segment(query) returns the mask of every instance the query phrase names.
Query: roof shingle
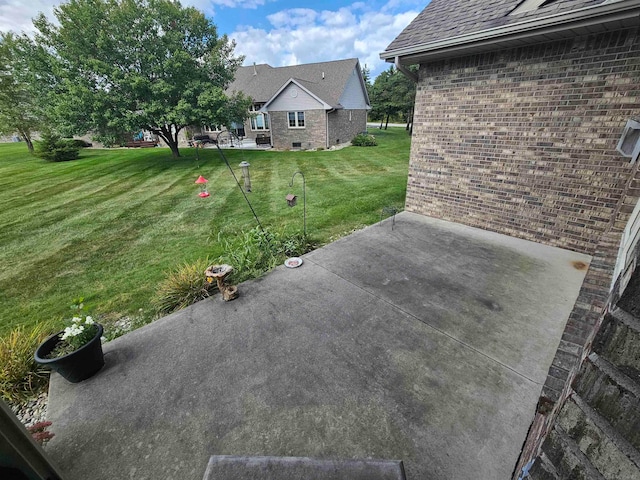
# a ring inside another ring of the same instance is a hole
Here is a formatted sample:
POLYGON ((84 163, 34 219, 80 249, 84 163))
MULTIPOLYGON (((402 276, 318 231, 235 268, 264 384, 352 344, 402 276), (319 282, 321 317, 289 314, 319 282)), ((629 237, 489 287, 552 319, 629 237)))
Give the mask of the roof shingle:
POLYGON ((535 10, 517 15, 509 15, 523 0, 432 0, 429 4, 400 34, 387 48, 385 52, 421 45, 444 40, 458 36, 516 23, 528 19, 546 16, 603 3, 607 0, 557 0, 535 10))
POLYGON ((340 108, 339 101, 347 83, 358 63, 357 58, 342 60, 281 67, 274 67, 264 64, 240 67, 236 73, 235 79, 228 88, 229 92, 238 91, 250 96, 256 103, 264 103, 271 99, 276 92, 291 78, 298 80, 308 90, 333 108, 340 108))

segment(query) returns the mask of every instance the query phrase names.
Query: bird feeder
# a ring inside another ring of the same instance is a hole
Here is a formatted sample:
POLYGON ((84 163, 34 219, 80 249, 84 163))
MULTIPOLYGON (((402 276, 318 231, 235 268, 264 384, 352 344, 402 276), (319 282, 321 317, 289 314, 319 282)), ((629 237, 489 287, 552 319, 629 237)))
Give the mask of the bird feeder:
POLYGON ((242 174, 244 182, 244 187, 246 192, 251 192, 251 182, 250 178, 249 169, 250 164, 248 162, 244 161, 239 164, 239 165, 242 169, 242 174))
POLYGON ((209 197, 210 195, 207 189, 207 186, 208 180, 201 175, 200 175, 196 181, 194 182, 200 186, 200 190, 199 197, 204 198, 209 197))
POLYGON ((287 202, 289 207, 294 207, 297 203, 297 196, 293 194, 288 194, 286 197, 287 202))

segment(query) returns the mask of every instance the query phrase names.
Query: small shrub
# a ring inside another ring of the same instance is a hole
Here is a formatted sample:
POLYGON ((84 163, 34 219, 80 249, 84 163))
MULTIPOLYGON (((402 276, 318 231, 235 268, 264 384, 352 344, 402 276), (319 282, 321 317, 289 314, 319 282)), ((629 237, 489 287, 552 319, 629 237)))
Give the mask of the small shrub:
POLYGON ((110 132, 106 133, 98 134, 92 137, 94 141, 100 142, 105 148, 109 148, 121 146, 124 146, 129 139, 130 141, 130 136, 131 135, 117 132, 110 132))
POLYGON ((361 133, 356 136, 351 142, 353 146, 361 146, 365 147, 370 146, 377 146, 377 141, 374 136, 366 133, 361 133))
POLYGON ((76 146, 73 140, 63 139, 59 136, 49 132, 45 132, 42 136, 42 140, 36 142, 35 155, 38 157, 51 162, 57 162, 73 160, 78 158, 80 147, 76 146))
POLYGON ((215 283, 211 284, 207 283, 204 274, 205 269, 210 265, 209 259, 200 260, 192 264, 185 264, 179 267, 168 275, 165 280, 160 283, 156 292, 153 302, 159 314, 168 314, 172 312, 183 308, 210 296, 217 288, 215 283))
POLYGON ((41 366, 35 363, 34 356, 35 351, 39 345, 52 331, 47 325, 41 324, 28 330, 22 326, 15 329, 6 336, 0 339, 0 395, 10 403, 17 404, 26 398, 36 395, 40 389, 46 385, 48 374, 41 366))
POLYGON ((153 302, 159 314, 167 314, 188 306, 213 294, 217 290, 216 283, 207 283, 204 274, 205 269, 212 264, 230 264, 235 270, 229 277, 227 283, 236 284, 252 278, 256 278, 283 263, 287 257, 302 255, 313 248, 308 238, 301 234, 287 235, 260 229, 256 227, 238 237, 225 238, 230 232, 219 232, 218 241, 223 244, 226 253, 212 261, 208 260, 200 260, 192 264, 186 264, 171 272, 158 288, 153 302))
POLYGON ((232 265, 234 270, 230 280, 234 283, 239 283, 249 279, 256 278, 284 262, 287 257, 302 255, 312 249, 309 238, 301 234, 288 235, 284 233, 277 233, 266 229, 262 231, 257 227, 236 238, 229 240, 222 238, 222 232, 218 235, 218 240, 223 243, 226 253, 218 258, 214 263, 226 263, 232 265))
POLYGON ((69 139, 70 142, 75 146, 81 148, 87 148, 92 147, 92 143, 86 141, 82 139, 69 139))

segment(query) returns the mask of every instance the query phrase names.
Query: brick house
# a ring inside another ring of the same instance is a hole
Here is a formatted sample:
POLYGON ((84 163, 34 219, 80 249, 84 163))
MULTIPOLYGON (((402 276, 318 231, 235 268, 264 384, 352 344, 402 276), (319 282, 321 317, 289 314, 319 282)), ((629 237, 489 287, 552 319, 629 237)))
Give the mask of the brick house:
MULTIPOLYGON (((640 439, 637 434, 640 423, 640 379, 623 373, 611 381, 615 365, 602 377, 626 392, 626 412, 636 409, 625 423, 635 424, 635 434, 621 432, 615 421, 590 406, 581 385, 589 368, 598 369, 592 353, 593 338, 611 328, 611 315, 638 265, 638 238, 640 234, 640 160, 640 0, 503 0, 488 2, 481 0, 433 0, 380 56, 418 82, 406 203, 406 210, 592 255, 592 261, 552 363, 518 464, 514 468, 514 479, 536 471, 539 478, 622 478, 640 477, 640 439), (586 448, 578 428, 568 432, 564 421, 570 417, 602 426, 603 437, 618 447, 625 470, 600 477, 606 469, 586 448), (405 67, 419 64, 417 77, 405 67), (579 470, 567 474, 568 464, 579 470)), ((631 332, 627 346, 637 353, 640 337, 637 320, 618 320, 631 332)), ((628 367, 640 373, 640 354, 628 367)))
POLYGON ((269 144, 278 149, 308 149, 325 148, 349 142, 359 133, 366 130, 367 113, 370 106, 360 65, 358 59, 342 60, 275 68, 265 64, 240 67, 232 83, 228 88, 229 92, 241 92, 254 99, 250 117, 241 125, 232 126, 236 133, 246 138, 257 139, 258 143, 269 144))

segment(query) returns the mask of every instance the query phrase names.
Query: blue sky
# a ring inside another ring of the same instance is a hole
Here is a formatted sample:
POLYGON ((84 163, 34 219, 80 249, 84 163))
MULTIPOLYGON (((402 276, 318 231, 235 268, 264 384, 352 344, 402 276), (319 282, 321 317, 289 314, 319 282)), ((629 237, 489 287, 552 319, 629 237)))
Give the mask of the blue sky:
MULTIPOLYGON (((258 63, 268 63, 273 66, 282 66, 355 57, 359 58, 362 65, 368 65, 374 77, 389 66, 379 59, 379 54, 395 37, 427 4, 429 0, 371 0, 365 1, 333 0, 312 2, 287 0, 182 0, 182 4, 196 7, 212 19, 217 26, 220 34, 226 34, 237 42, 236 53, 245 55, 245 64, 258 63)), ((31 20, 40 10, 52 19, 52 8, 61 1, 43 0, 0 0, 0 31, 33 32, 31 20)))

